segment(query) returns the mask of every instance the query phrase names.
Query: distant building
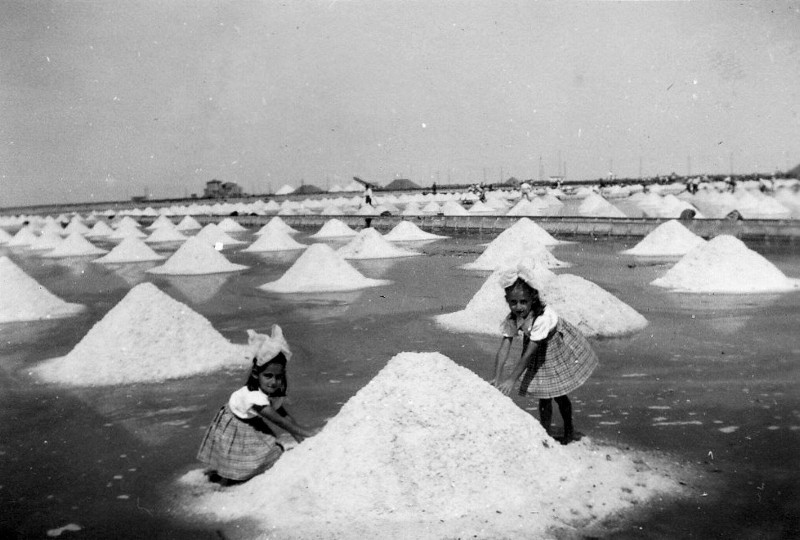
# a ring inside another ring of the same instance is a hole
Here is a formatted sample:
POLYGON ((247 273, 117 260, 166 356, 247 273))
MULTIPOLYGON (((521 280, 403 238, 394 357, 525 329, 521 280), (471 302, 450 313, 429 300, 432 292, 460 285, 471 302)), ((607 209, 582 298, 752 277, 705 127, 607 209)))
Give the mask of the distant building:
POLYGON ((243 196, 242 188, 234 182, 224 182, 214 179, 206 183, 203 196, 205 198, 217 198, 238 197, 243 196))

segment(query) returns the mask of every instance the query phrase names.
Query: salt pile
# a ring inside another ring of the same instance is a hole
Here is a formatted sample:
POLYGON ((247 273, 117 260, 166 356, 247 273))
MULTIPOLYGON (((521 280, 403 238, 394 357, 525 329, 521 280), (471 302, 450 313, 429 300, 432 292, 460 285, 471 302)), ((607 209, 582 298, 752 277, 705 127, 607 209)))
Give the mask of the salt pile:
POLYGON ((169 225, 162 225, 154 230, 144 241, 147 243, 159 243, 182 242, 188 238, 183 233, 178 230, 176 226, 170 223, 169 225))
POLYGON ((271 470, 241 485, 187 497, 187 504, 195 514, 226 520, 248 519, 269 538, 545 538, 555 529, 573 530, 600 522, 654 496, 680 492, 679 483, 645 463, 612 448, 596 446, 585 439, 564 448, 547 435, 538 421, 479 377, 439 353, 399 353, 339 410, 320 433, 283 455, 271 470))
POLYGON ((548 233, 545 229, 529 218, 523 217, 518 220, 510 227, 501 233, 495 240, 501 240, 510 242, 520 238, 531 238, 546 246, 551 246, 572 243, 565 241, 560 241, 548 233))
POLYGON ((287 251, 292 250, 305 249, 307 245, 298 242, 291 237, 288 232, 278 226, 271 226, 267 224, 259 231, 260 235, 252 244, 243 250, 247 252, 287 251))
POLYGON ((179 231, 183 232, 201 229, 202 227, 199 222, 190 215, 186 215, 178 224, 176 227, 179 231))
POLYGON ((578 208, 578 212, 580 216, 601 217, 618 217, 623 218, 627 216, 624 213, 612 204, 606 200, 601 195, 594 193, 590 193, 583 201, 578 208))
POLYGON ((198 232, 195 238, 204 242, 211 246, 215 246, 220 243, 223 247, 231 245, 242 244, 246 242, 244 242, 233 238, 225 232, 220 229, 215 223, 208 223, 202 230, 198 232))
MULTIPOLYGON (((536 284, 545 303, 553 308, 558 314, 578 328, 586 337, 614 337, 632 334, 647 326, 648 321, 634 309, 597 285, 578 276, 567 274, 557 275, 529 260, 521 263, 531 269, 537 280, 536 284)), ((501 322, 510 313, 499 278, 506 268, 501 268, 489 276, 483 285, 467 304, 464 310, 447 314, 437 315, 434 320, 449 331, 499 335, 501 322)))
POLYGON ((147 273, 156 274, 189 275, 210 274, 236 271, 248 268, 247 266, 229 262, 223 255, 206 242, 196 237, 190 237, 163 265, 147 270, 147 273))
POLYGON ((142 238, 146 238, 148 235, 140 230, 139 228, 131 225, 127 225, 125 226, 120 226, 115 229, 109 234, 107 236, 108 239, 115 240, 121 240, 129 237, 142 238))
POLYGON ((287 224, 284 220, 277 216, 275 216, 266 224, 254 234, 261 235, 267 232, 271 229, 276 228, 285 232, 289 234, 295 234, 300 232, 287 224))
POLYGON ((489 244, 482 254, 473 262, 465 264, 462 268, 474 270, 494 270, 501 267, 513 265, 525 258, 533 258, 536 264, 549 268, 566 267, 570 264, 559 260, 550 253, 546 246, 535 239, 528 236, 522 236, 514 233, 508 234, 512 229, 508 229, 489 244))
POLYGON ((91 262, 98 263, 132 263, 163 260, 165 257, 158 254, 138 238, 131 237, 125 239, 104 256, 94 260, 91 262))
POLYGON ((102 255, 107 253, 107 250, 96 247, 79 233, 76 232, 71 234, 52 250, 42 257, 51 258, 74 257, 86 256, 102 255))
POLYGON ((220 229, 227 233, 231 233, 244 232, 248 230, 237 222, 230 218, 225 218, 217 225, 220 229))
POLYGON ((354 238, 347 244, 336 251, 346 259, 371 259, 404 257, 421 255, 421 253, 397 247, 388 242, 378 231, 373 228, 365 228, 354 238))
POLYGON ((130 290, 127 295, 96 324, 66 356, 48 360, 32 370, 36 376, 47 382, 79 386, 113 385, 141 382, 154 382, 212 372, 225 367, 242 366, 246 358, 244 347, 232 344, 214 329, 209 321, 185 305, 171 298, 151 283, 142 283, 130 290))
POLYGON ((367 278, 353 267, 332 248, 324 244, 312 244, 278 280, 259 286, 262 290, 279 293, 305 293, 354 290, 388 284, 391 281, 367 278))
POLYGON ((685 255, 662 277, 652 281, 651 285, 673 289, 679 292, 704 293, 758 293, 791 291, 800 288, 800 280, 789 278, 774 265, 761 255, 750 249, 741 241, 731 235, 720 235, 694 248, 685 255))
POLYGON ((153 231, 161 227, 174 227, 174 225, 170 219, 165 215, 160 215, 153 223, 145 228, 148 230, 153 231))
POLYGON ((400 222, 387 233, 384 236, 385 239, 393 242, 403 242, 414 241, 433 240, 448 237, 427 232, 421 229, 415 224, 406 220, 400 222))
POLYGON ((0 228, 0 245, 8 243, 11 240, 12 236, 7 232, 4 229, 0 228))
POLYGON ((107 237, 111 235, 114 231, 106 222, 102 221, 97 221, 88 232, 83 235, 88 238, 103 237, 107 237))
POLYGON ((358 233, 341 220, 334 218, 329 220, 315 233, 309 236, 311 238, 330 238, 354 236, 358 233))
POLYGON ((77 232, 84 235, 91 230, 78 219, 72 219, 68 225, 64 228, 63 232, 67 234, 67 235, 74 232, 77 232))
POLYGON ((11 247, 22 247, 31 245, 37 238, 37 236, 29 226, 24 226, 5 244, 11 247))
POLYGON ((51 230, 43 232, 42 235, 35 239, 27 248, 33 251, 44 250, 51 250, 63 243, 64 239, 59 233, 51 230))
POLYGON ((705 242, 703 238, 693 233, 677 220, 670 220, 658 226, 633 247, 622 252, 623 254, 645 256, 673 256, 684 255, 697 246, 705 242))
POLYGON ((2 291, 0 295, 0 323, 60 318, 72 316, 84 310, 86 306, 66 302, 50 292, 42 286, 33 278, 29 276, 12 261, 3 255, 0 259, 0 280, 3 284, 2 291))

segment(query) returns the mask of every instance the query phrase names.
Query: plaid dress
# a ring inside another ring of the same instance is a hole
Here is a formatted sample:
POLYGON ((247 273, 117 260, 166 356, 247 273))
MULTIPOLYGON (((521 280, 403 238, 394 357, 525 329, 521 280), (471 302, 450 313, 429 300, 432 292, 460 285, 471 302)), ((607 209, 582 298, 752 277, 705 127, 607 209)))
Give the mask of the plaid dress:
MULTIPOLYGON (((599 360, 588 341, 576 327, 559 316, 555 325, 546 338, 538 342, 538 348, 529 361, 523 376, 519 391, 519 395, 542 399, 553 398, 568 394, 578 388, 587 380, 599 363, 599 360)), ((531 335, 523 328, 518 329, 523 333, 523 353, 529 343, 531 335)))
POLYGON ((197 458, 220 476, 229 480, 244 481, 263 472, 271 467, 283 453, 283 449, 277 442, 276 436, 265 420, 258 416, 247 419, 241 419, 234 414, 228 404, 220 409, 207 429, 198 452, 197 458))

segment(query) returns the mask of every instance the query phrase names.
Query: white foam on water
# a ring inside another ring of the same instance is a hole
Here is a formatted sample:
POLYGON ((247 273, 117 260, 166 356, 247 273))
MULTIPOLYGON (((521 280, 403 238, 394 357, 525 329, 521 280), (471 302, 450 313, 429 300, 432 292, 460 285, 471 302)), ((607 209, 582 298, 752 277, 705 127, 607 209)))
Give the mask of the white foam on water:
POLYGON ((68 317, 73 316, 85 310, 85 306, 66 302, 50 292, 22 270, 9 257, 3 256, 0 260, 0 280, 3 284, 0 296, 0 323, 41 320, 68 317))
POLYGON ((195 275, 229 272, 244 270, 248 266, 232 263, 220 252, 203 240, 196 237, 189 237, 164 264, 147 270, 146 272, 152 274, 195 275))
POLYGON ((373 228, 365 228, 347 244, 337 250, 338 254, 347 259, 372 259, 405 257, 422 255, 422 253, 405 249, 395 246, 385 239, 378 231, 373 228))
POLYGON ((692 232, 677 220, 670 220, 658 226, 633 247, 621 252, 624 254, 644 256, 675 256, 684 255, 699 245, 705 243, 704 239, 692 232))
POLYGON ((173 299, 150 283, 142 283, 135 287, 99 321, 95 324, 66 356, 50 359, 35 367, 32 371, 37 378, 50 383, 74 386, 96 386, 160 381, 211 372, 228 367, 241 367, 247 362, 245 346, 232 344, 214 329, 210 322, 187 306, 173 299))

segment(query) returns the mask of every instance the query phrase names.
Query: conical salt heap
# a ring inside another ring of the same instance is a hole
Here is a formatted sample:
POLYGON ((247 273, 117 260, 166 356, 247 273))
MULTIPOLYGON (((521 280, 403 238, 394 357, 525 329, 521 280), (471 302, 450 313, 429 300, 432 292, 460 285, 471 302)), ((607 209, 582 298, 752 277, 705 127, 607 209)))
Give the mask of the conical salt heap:
POLYGON ((284 220, 277 216, 271 218, 269 222, 263 226, 254 235, 260 235, 264 234, 270 230, 276 228, 288 234, 295 234, 300 232, 287 224, 284 220))
POLYGON ((552 236, 542 227, 532 220, 526 217, 522 217, 511 226, 497 236, 496 240, 516 240, 522 238, 531 238, 546 246, 552 246, 572 243, 567 241, 561 241, 552 236))
POLYGON ((675 256, 684 255, 700 244, 706 243, 704 239, 692 232, 677 220, 670 220, 658 226, 633 247, 620 253, 631 255, 648 256, 675 256))
POLYGON ((222 230, 227 233, 233 233, 244 232, 248 230, 237 222, 229 217, 225 218, 219 222, 218 227, 222 230))
POLYGON ((673 289, 678 292, 705 293, 761 293, 790 291, 800 289, 800 280, 789 278, 773 264, 755 251, 751 250, 741 241, 731 235, 720 235, 707 242, 702 243, 687 253, 662 277, 652 281, 651 285, 673 289))
POLYGON ((214 223, 209 223, 199 231, 194 238, 204 241, 207 245, 214 246, 220 244, 224 247, 233 245, 246 243, 235 239, 222 230, 214 223))
POLYGON ((368 278, 364 276, 329 246, 322 244, 312 244, 278 280, 259 286, 261 290, 280 293, 306 293, 355 290, 363 288, 384 285, 391 281, 368 278))
POLYGON ((246 518, 272 538, 544 538, 552 528, 572 529, 601 521, 652 496, 681 489, 676 482, 612 448, 593 446, 587 439, 564 448, 547 435, 537 420, 472 372, 438 353, 400 353, 342 407, 321 432, 283 455, 272 469, 240 486, 191 498, 188 503, 196 514, 227 520, 246 518))
POLYGON ((249 246, 242 251, 249 252, 287 251, 294 250, 304 249, 308 246, 298 242, 292 238, 287 231, 278 225, 271 225, 267 224, 260 230, 256 240, 249 246))
POLYGON ((163 224, 154 230, 144 241, 147 243, 160 243, 183 242, 188 238, 184 234, 177 229, 177 227, 170 222, 169 224, 163 224))
POLYGON ((320 230, 309 236, 312 238, 330 238, 354 236, 358 233, 341 220, 334 218, 327 221, 320 229, 320 230))
MULTIPOLYGON (((462 268, 474 270, 494 270, 503 266, 510 266, 524 258, 533 258, 537 265, 552 268, 567 267, 571 264, 559 260, 551 254, 546 246, 530 236, 516 235, 500 235, 488 245, 484 251, 475 261, 465 264, 462 268)), ((504 232, 509 233, 510 229, 504 232)))
POLYGON ((171 227, 175 226, 170 219, 170 218, 165 215, 160 215, 153 223, 146 227, 147 230, 152 231, 164 226, 171 227))
POLYGON ((53 249, 42 256, 48 258, 58 258, 88 256, 107 254, 107 250, 96 247, 88 240, 83 237, 79 232, 72 233, 53 249))
POLYGON ((108 237, 115 232, 105 221, 97 221, 87 233, 84 233, 84 236, 88 238, 103 238, 108 237))
POLYGON ((42 286, 33 278, 29 276, 12 261, 3 255, 0 259, 0 282, 2 282, 2 294, 0 294, 0 323, 37 320, 70 317, 84 310, 86 306, 66 302, 50 292, 42 286))
POLYGON ((347 244, 336 251, 346 259, 366 259, 395 258, 421 255, 421 253, 397 247, 386 240, 378 231, 373 228, 366 228, 359 232, 360 233, 347 244))
MULTIPOLYGON (((531 268, 537 279, 536 284, 545 303, 551 306, 562 317, 580 329, 586 337, 614 337, 632 334, 647 326, 648 321, 634 309, 597 285, 578 276, 567 274, 557 275, 530 260, 521 263, 531 268)), ((500 325, 509 312, 500 279, 502 268, 491 274, 462 311, 434 316, 437 323, 451 331, 500 335, 500 325)))
POLYGON ((226 257, 206 242, 196 237, 189 237, 163 265, 147 270, 147 273, 154 274, 189 275, 196 275, 229 272, 247 269, 245 265, 231 263, 226 257))
POLYGON ((133 263, 164 260, 164 256, 158 254, 141 240, 134 237, 130 237, 123 240, 108 253, 102 257, 91 261, 97 263, 133 263))
POLYGON ((38 238, 29 225, 26 225, 16 232, 10 240, 6 244, 7 246, 16 247, 29 246, 38 238))
POLYGON ((64 238, 57 232, 50 230, 44 232, 30 244, 27 248, 32 251, 45 250, 51 250, 55 248, 59 245, 64 242, 64 238))
POLYGON ((231 343, 215 330, 209 321, 185 305, 173 299, 150 283, 142 283, 135 287, 95 325, 66 356, 48 360, 34 369, 34 374, 44 381, 75 386, 91 386, 154 382, 211 372, 226 367, 241 367, 245 360, 245 348, 231 343))
POLYGON ((415 224, 406 220, 400 222, 387 233, 384 235, 384 239, 394 242, 418 241, 427 240, 433 240, 448 237, 427 232, 421 229, 415 224))
POLYGON ((201 229, 202 227, 198 221, 190 215, 186 215, 178 224, 176 227, 179 231, 183 232, 197 230, 201 229))

